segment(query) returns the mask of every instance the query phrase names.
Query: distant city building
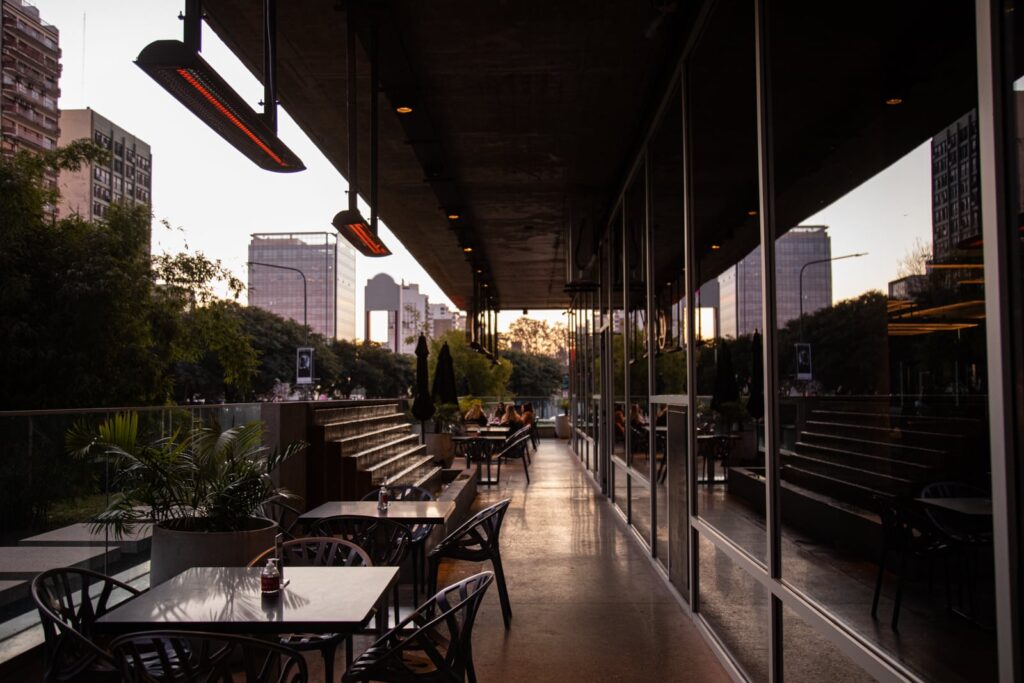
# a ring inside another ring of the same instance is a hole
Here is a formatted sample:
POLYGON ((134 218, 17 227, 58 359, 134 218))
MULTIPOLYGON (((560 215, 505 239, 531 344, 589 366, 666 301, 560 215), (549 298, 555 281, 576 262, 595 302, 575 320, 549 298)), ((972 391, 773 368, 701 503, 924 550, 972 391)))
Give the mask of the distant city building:
POLYGON ((339 243, 336 233, 318 232, 296 232, 292 233, 258 233, 252 235, 248 253, 250 262, 248 282, 249 304, 291 319, 302 325, 305 311, 311 331, 332 338, 355 340, 355 252, 350 246, 339 243), (303 275, 306 283, 304 300, 303 275))
POLYGON ((448 305, 443 303, 429 304, 428 309, 428 321, 431 338, 437 338, 454 329, 463 329, 465 322, 463 316, 456 310, 449 309, 448 305))
POLYGON ((973 109, 931 139, 932 169, 933 257, 934 263, 944 263, 953 259, 958 249, 975 245, 981 239, 980 188, 977 111, 973 109))
POLYGON ((152 156, 150 145, 91 109, 61 110, 61 128, 59 144, 64 145, 79 139, 89 139, 110 152, 109 161, 101 164, 85 164, 77 171, 61 171, 58 181, 61 198, 58 213, 62 218, 75 213, 88 220, 104 219, 112 202, 152 206, 152 156))
POLYGON ((58 29, 42 20, 36 7, 21 0, 0 0, 0 14, 2 18, 2 31, 0 35, 0 52, 2 56, 2 78, 0 82, 0 150, 6 157, 20 150, 41 151, 53 150, 57 146, 60 133, 58 105, 61 54, 58 29))
MULTIPOLYGON (((805 315, 830 306, 832 302, 831 263, 823 260, 831 258, 831 245, 826 226, 799 226, 790 230, 777 240, 775 248, 776 268, 776 301, 778 326, 782 327, 799 317, 801 288, 803 297, 802 311, 805 315), (804 266, 815 261, 823 262, 804 268, 804 266), (803 268, 802 289, 800 272, 803 268)), ((735 338, 763 330, 761 310, 761 270, 760 247, 757 247, 738 263, 719 276, 719 316, 720 336, 735 338)))

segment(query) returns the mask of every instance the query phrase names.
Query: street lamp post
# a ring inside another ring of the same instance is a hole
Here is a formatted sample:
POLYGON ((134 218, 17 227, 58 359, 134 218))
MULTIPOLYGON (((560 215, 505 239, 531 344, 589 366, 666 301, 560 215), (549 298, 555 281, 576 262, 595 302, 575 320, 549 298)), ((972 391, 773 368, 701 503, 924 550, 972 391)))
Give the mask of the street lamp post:
POLYGON ((803 343, 803 293, 802 280, 805 269, 809 266, 824 263, 851 258, 866 256, 868 252, 863 252, 828 258, 815 260, 805 263, 801 268, 799 272, 799 308, 798 329, 799 331, 798 340, 803 343))
POLYGON ((292 271, 297 273, 302 277, 303 287, 303 325, 305 333, 305 342, 308 347, 309 341, 309 331, 307 313, 308 304, 307 291, 307 282, 304 273, 300 269, 291 267, 265 263, 249 261, 247 265, 254 266, 252 265, 292 271))

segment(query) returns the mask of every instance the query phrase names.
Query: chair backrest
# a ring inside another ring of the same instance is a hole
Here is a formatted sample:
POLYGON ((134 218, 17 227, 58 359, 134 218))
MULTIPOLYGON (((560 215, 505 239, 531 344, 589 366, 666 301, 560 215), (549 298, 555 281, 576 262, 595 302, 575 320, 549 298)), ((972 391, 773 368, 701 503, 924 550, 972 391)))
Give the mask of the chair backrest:
POLYGON ((513 440, 507 441, 499 453, 498 457, 515 458, 524 457, 527 444, 530 439, 530 434, 527 432, 513 440))
POLYGON ((491 557, 494 550, 498 547, 501 528, 505 513, 512 499, 505 499, 496 504, 478 512, 440 542, 430 553, 431 558, 447 557, 472 561, 482 561, 491 557))
MULTIPOLYGON (((287 541, 282 544, 285 566, 346 566, 351 567, 372 566, 371 558, 363 548, 347 540, 330 537, 305 537, 287 541)), ((276 548, 271 547, 249 562, 250 567, 261 566, 276 552, 276 548)))
POLYGON ((374 566, 399 566, 405 558, 411 538, 411 533, 408 527, 393 520, 353 515, 343 515, 321 519, 313 526, 311 533, 316 536, 328 536, 341 538, 361 547, 369 556, 374 566))
MULTIPOLYGON (((390 500, 425 501, 430 501, 435 499, 434 495, 429 491, 423 487, 408 485, 395 485, 387 487, 390 500)), ((363 496, 362 501, 376 501, 380 489, 373 489, 363 496)))
POLYGON ((69 568, 58 568, 45 571, 35 577, 31 585, 31 596, 38 609, 44 634, 47 659, 47 672, 45 680, 68 680, 87 670, 98 660, 108 664, 114 663, 107 649, 94 638, 93 627, 95 620, 123 602, 140 593, 138 589, 100 573, 85 569, 69 568))
POLYGON ((111 642, 111 651, 120 669, 122 680, 134 683, 182 683, 186 681, 208 683, 237 680, 236 672, 240 662, 247 683, 306 683, 309 679, 306 661, 300 653, 274 642, 241 636, 196 632, 170 631, 154 631, 121 636, 111 642))
POLYGON ((464 681, 470 659, 472 630, 478 610, 487 589, 494 580, 494 574, 488 571, 474 575, 441 590, 391 631, 376 642, 367 652, 375 652, 374 657, 359 657, 346 673, 344 680, 416 680, 421 679, 441 680, 423 667, 432 663, 436 671, 446 674, 445 680, 464 681), (401 656, 406 649, 427 657, 419 656, 408 662, 401 656), (410 634, 410 627, 417 627, 410 634))

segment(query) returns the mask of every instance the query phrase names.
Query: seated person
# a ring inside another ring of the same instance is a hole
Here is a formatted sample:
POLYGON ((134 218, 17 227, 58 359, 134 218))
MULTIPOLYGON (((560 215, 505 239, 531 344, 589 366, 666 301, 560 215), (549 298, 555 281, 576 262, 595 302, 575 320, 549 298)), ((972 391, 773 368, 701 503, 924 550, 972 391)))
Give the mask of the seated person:
POLYGON ((522 407, 521 415, 523 424, 525 425, 529 425, 533 424, 535 418, 535 414, 531 403, 525 403, 522 407))
POLYGON ((475 402, 463 418, 465 423, 477 424, 481 426, 486 426, 488 419, 486 415, 485 415, 479 402, 475 402))
POLYGON ((500 422, 500 426, 507 426, 513 429, 515 429, 522 426, 522 419, 515 409, 514 405, 508 405, 505 413, 500 422))
POLYGON ((644 428, 649 424, 646 417, 641 409, 639 404, 635 403, 631 405, 630 418, 630 422, 633 427, 640 428, 644 428))
POLYGON ((503 402, 499 402, 496 407, 489 421, 493 424, 497 424, 501 422, 505 415, 506 411, 506 407, 503 402))
POLYGON ((659 409, 656 416, 655 424, 658 426, 665 426, 667 423, 667 419, 668 405, 662 405, 659 409))

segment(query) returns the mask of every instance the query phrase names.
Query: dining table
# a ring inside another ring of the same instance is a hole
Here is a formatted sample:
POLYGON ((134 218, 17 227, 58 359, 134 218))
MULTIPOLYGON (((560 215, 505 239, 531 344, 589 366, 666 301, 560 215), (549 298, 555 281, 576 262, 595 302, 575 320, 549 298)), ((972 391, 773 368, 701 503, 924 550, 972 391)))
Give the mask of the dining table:
POLYGON ((376 501, 328 501, 298 516, 298 522, 308 527, 325 518, 340 516, 356 516, 389 519, 408 525, 423 524, 444 524, 455 511, 455 502, 435 500, 422 501, 404 500, 392 500, 386 509, 381 510, 376 501))
POLYGON ((323 567, 285 566, 283 575, 286 585, 275 596, 264 596, 260 591, 262 567, 201 567, 189 569, 119 605, 97 619, 93 627, 97 632, 119 634, 148 630, 182 630, 234 634, 280 634, 307 632, 317 633, 340 632, 361 627, 379 604, 378 616, 387 613, 388 596, 398 577, 398 567, 323 567))
POLYGON ((915 502, 925 506, 959 514, 969 517, 992 517, 992 499, 984 497, 926 497, 924 498, 916 498, 915 502))

